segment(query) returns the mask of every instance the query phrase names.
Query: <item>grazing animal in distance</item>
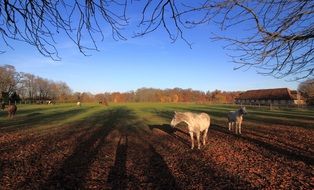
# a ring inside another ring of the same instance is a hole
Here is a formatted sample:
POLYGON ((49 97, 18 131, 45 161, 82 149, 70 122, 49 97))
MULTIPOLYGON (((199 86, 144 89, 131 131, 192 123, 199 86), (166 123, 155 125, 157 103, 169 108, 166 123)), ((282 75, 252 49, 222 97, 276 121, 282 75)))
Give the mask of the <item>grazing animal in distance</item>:
POLYGON ((210 125, 210 118, 208 114, 204 113, 181 112, 175 112, 175 114, 171 122, 171 126, 174 127, 178 124, 182 122, 186 123, 188 128, 189 133, 191 138, 191 149, 195 148, 194 147, 194 132, 196 135, 198 145, 198 149, 200 149, 200 133, 203 132, 203 145, 207 144, 206 143, 206 140, 208 129, 210 125))
POLYGON ((13 118, 16 113, 17 109, 17 106, 13 104, 14 105, 9 105, 7 109, 8 113, 8 117, 11 118, 13 118))
POLYGON ((233 130, 233 126, 235 125, 236 134, 241 134, 241 127, 243 119, 243 115, 246 115, 247 113, 246 108, 244 107, 242 107, 236 111, 231 111, 227 114, 228 122, 228 127, 229 131, 233 130))
POLYGON ((81 102, 77 102, 77 106, 81 106, 81 102))
POLYGON ((108 106, 108 104, 107 100, 103 100, 105 101, 100 101, 97 103, 104 105, 104 106, 108 106))

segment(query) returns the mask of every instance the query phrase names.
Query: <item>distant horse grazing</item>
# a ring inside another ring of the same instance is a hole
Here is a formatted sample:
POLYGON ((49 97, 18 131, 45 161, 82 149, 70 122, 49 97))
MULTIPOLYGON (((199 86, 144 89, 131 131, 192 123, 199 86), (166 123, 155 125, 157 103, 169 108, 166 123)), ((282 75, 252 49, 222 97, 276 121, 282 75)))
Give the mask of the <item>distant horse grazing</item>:
POLYGON ((191 144, 192 142, 191 149, 195 148, 194 147, 194 138, 193 133, 197 133, 196 134, 198 145, 198 149, 200 149, 200 133, 204 131, 203 136, 203 145, 207 144, 206 143, 206 140, 208 129, 210 125, 210 118, 208 114, 204 113, 196 114, 198 113, 184 112, 175 112, 175 114, 171 122, 171 126, 175 127, 177 124, 183 122, 187 124, 188 126, 189 133, 191 138, 191 144))
POLYGON ((13 118, 16 113, 17 109, 17 106, 13 104, 14 105, 9 105, 7 109, 8 113, 8 117, 11 118, 13 118))
POLYGON ((100 101, 97 103, 104 105, 104 106, 108 106, 108 104, 107 100, 103 100, 105 101, 100 101))
POLYGON ((81 102, 77 102, 77 106, 81 106, 81 102))
POLYGON ((230 111, 227 116, 228 118, 228 125, 229 131, 233 129, 234 124, 236 129, 236 134, 241 134, 241 127, 243 119, 243 115, 247 114, 246 108, 244 107, 242 107, 236 111, 230 111))

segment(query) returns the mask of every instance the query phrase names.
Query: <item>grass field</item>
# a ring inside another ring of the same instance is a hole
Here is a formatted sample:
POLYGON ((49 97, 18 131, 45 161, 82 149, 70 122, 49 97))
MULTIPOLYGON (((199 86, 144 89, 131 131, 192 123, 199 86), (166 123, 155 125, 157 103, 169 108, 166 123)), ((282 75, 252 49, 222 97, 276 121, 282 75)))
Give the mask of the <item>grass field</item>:
POLYGON ((247 107, 248 114, 244 118, 242 135, 236 135, 226 129, 226 113, 239 107, 235 105, 168 104, 148 103, 130 103, 128 104, 112 104, 108 107, 96 104, 84 104, 80 108, 73 104, 39 105, 19 105, 16 117, 10 120, 5 112, 0 111, 0 185, 1 189, 106 189, 115 188, 124 189, 128 188, 151 189, 170 188, 179 189, 218 189, 231 188, 250 189, 254 188, 287 189, 310 189, 314 187, 314 110, 293 108, 274 109, 247 107), (190 150, 190 140, 185 126, 179 125, 175 131, 169 125, 174 111, 182 111, 205 112, 211 116, 212 121, 208 136, 208 144, 199 150, 190 150))

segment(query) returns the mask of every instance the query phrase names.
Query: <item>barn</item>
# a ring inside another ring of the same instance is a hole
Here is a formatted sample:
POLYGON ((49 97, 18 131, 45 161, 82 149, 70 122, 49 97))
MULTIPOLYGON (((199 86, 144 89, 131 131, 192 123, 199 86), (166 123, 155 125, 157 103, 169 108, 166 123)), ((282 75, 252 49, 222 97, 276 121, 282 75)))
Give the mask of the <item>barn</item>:
POLYGON ((253 105, 301 105, 305 103, 304 98, 295 90, 291 90, 287 88, 276 88, 272 89, 265 89, 249 90, 240 94, 238 98, 234 101, 238 104, 253 105))

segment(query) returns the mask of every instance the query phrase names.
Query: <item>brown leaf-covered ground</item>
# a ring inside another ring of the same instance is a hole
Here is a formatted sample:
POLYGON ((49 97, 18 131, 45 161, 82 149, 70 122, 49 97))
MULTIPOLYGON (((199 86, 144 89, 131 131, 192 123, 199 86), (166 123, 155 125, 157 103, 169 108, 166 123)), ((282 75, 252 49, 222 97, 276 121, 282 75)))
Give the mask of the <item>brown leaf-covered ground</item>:
POLYGON ((242 135, 236 135, 228 131, 223 122, 214 119, 208 133, 208 143, 199 150, 190 150, 190 140, 185 127, 181 125, 174 129, 166 123, 148 125, 144 118, 140 118, 133 110, 123 107, 119 107, 111 109, 107 109, 81 121, 41 130, 26 130, 22 129, 4 130, 2 125, 0 133, 0 189, 314 189, 314 130, 306 128, 274 124, 262 124, 249 127, 251 121, 247 121, 242 135))

